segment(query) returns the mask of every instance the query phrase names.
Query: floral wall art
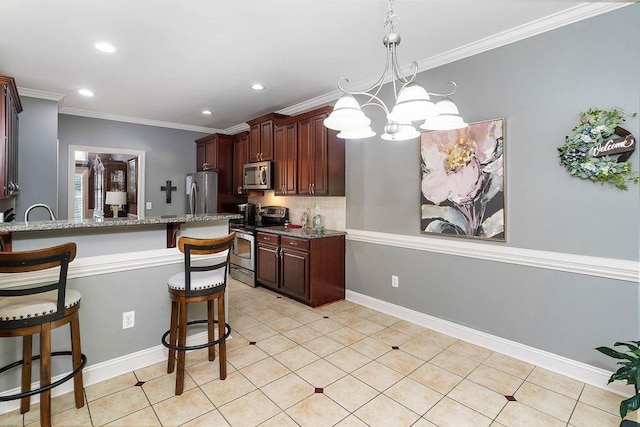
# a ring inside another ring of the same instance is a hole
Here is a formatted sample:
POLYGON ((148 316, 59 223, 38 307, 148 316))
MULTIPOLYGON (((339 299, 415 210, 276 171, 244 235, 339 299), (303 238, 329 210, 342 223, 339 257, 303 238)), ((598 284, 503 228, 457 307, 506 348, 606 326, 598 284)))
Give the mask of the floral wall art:
POLYGON ((466 129, 422 132, 420 145, 421 157, 421 233, 505 241, 504 156, 504 119, 495 119, 470 124, 466 129))

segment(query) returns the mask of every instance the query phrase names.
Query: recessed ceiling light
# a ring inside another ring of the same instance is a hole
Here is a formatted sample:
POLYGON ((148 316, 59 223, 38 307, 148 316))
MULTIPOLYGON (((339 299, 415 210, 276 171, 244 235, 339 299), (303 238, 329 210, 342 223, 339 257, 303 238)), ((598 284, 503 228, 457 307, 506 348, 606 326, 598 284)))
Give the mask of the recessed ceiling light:
POLYGON ((264 86, 258 83, 256 83, 251 85, 251 89, 259 91, 262 90, 266 89, 265 88, 264 86))
POLYGON ((211 115, 212 113, 211 111, 207 110, 203 110, 202 113, 204 115, 211 115))
POLYGON ((117 50, 116 49, 113 45, 107 42, 99 42, 94 45, 96 49, 97 49, 103 52, 109 53, 113 53, 117 50))
POLYGON ((77 92, 80 94, 87 97, 93 97, 95 93, 88 89, 81 89, 77 92))

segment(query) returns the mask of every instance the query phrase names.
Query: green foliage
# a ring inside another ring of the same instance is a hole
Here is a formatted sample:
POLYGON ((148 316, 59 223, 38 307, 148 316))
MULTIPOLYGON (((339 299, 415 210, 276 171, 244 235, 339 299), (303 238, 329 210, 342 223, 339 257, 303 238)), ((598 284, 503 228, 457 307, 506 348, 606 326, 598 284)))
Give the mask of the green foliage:
POLYGON ((569 172, 573 176, 598 182, 610 184, 621 190, 626 190, 629 182, 639 183, 640 177, 632 171, 630 162, 618 162, 610 156, 596 157, 592 155, 591 149, 615 133, 615 128, 624 122, 626 117, 635 117, 637 113, 627 115, 620 109, 615 107, 610 110, 591 109, 579 113, 580 124, 572 129, 571 133, 565 137, 565 145, 558 148, 560 162, 569 172))
POLYGON ((627 348, 627 351, 623 353, 611 348, 605 347, 598 347, 595 349, 610 357, 621 360, 616 364, 621 366, 610 378, 608 383, 615 381, 626 381, 626 384, 634 386, 635 391, 635 395, 620 402, 620 414, 623 419, 629 412, 640 409, 640 394, 639 390, 640 380, 640 341, 631 341, 629 342, 616 342, 613 347, 623 346, 627 348))

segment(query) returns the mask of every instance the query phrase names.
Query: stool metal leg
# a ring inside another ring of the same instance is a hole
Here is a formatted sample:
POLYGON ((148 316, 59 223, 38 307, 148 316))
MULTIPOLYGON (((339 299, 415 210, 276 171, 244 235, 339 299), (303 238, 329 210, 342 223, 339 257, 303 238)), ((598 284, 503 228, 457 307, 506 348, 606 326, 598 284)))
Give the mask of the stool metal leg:
MULTIPOLYGON (((32 370, 32 335, 25 335, 23 338, 23 356, 22 358, 23 362, 22 369, 21 392, 24 393, 30 391, 32 370)), ((21 399, 20 413, 24 414, 26 412, 30 410, 30 396, 21 399)))
MULTIPOLYGON (((208 322, 207 326, 208 334, 208 342, 213 342, 215 339, 215 330, 214 313, 214 309, 215 305, 213 300, 207 300, 207 313, 208 322)), ((208 361, 215 361, 215 346, 210 346, 208 349, 208 361)))
MULTIPOLYGON (((78 314, 76 314, 72 319, 70 323, 71 342, 72 350, 72 361, 74 370, 80 367, 82 363, 82 357, 80 337, 80 327, 78 314)), ((77 375, 74 376, 74 395, 76 408, 80 408, 84 406, 83 385, 83 375, 81 370, 77 375)))
MULTIPOLYGON (((51 384, 51 323, 45 323, 41 325, 40 338, 40 387, 51 384)), ((42 427, 49 427, 51 424, 51 390, 46 390, 41 393, 40 404, 40 422, 42 427)))
MULTIPOLYGON (((226 323, 225 315, 224 292, 218 297, 218 337, 220 338, 225 335, 225 321, 226 323)), ((226 340, 222 340, 219 344, 219 353, 220 375, 220 379, 225 381, 227 374, 226 347, 226 340)))
MULTIPOLYGON (((170 333, 169 338, 169 343, 174 346, 175 346, 177 342, 178 320, 178 313, 179 305, 178 301, 173 301, 172 299, 171 304, 170 333)), ((172 373, 175 368, 176 349, 169 349, 168 358, 168 362, 167 373, 172 373)))
MULTIPOLYGON (((187 303, 183 300, 181 300, 179 310, 178 343, 178 347, 186 347, 187 323, 187 303)), ((184 383, 185 359, 185 350, 177 350, 177 361, 176 384, 175 395, 182 395, 184 383)))

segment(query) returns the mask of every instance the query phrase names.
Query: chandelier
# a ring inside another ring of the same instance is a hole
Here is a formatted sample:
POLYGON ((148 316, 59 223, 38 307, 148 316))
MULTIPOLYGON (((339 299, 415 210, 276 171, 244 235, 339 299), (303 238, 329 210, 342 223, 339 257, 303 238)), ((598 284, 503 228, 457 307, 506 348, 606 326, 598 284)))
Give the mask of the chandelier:
POLYGON ((389 0, 388 10, 384 19, 384 27, 389 26, 389 33, 382 39, 387 51, 386 65, 380 78, 370 87, 362 91, 348 91, 344 85, 350 81, 343 76, 338 79, 337 86, 344 94, 336 103, 332 112, 324 121, 325 127, 339 131, 338 137, 346 139, 361 139, 371 137, 376 134, 370 127, 371 119, 364 114, 360 107, 375 105, 384 110, 387 120, 381 139, 395 141, 409 140, 420 135, 411 122, 424 121, 419 127, 423 130, 447 130, 464 128, 468 126, 459 114, 457 107, 449 97, 455 93, 457 86, 453 81, 447 82, 453 86, 452 92, 442 94, 429 92, 415 82, 418 70, 417 62, 411 63, 411 77, 405 76, 398 63, 397 49, 401 39, 400 35, 393 30, 398 17, 393 10, 393 0, 389 0), (387 77, 389 73, 395 98, 395 104, 391 111, 378 96, 387 77), (360 106, 355 96, 363 96, 364 101, 360 106), (430 99, 430 95, 441 99, 434 104, 430 99))

